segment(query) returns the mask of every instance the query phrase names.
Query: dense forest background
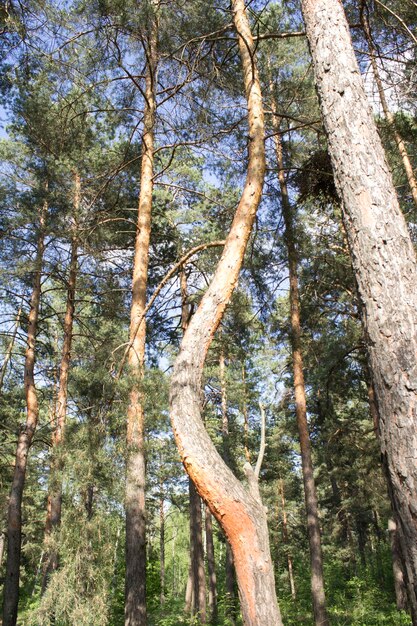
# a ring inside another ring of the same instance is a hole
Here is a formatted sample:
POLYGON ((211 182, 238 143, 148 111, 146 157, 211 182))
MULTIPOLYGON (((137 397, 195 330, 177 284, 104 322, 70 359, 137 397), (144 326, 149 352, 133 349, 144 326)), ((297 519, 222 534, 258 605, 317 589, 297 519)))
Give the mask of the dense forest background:
MULTIPOLYGON (((112 626, 147 623, 161 626, 209 623, 234 626, 242 623, 231 554, 223 533, 188 481, 171 432, 168 393, 172 368, 183 335, 213 275, 243 187, 247 167, 248 123, 242 68, 229 2, 194 0, 123 2, 118 0, 14 2, 1 3, 0 86, 2 92, 0 158, 0 580, 5 581, 11 485, 16 477, 16 444, 31 411, 33 418, 23 497, 18 624, 29 626, 112 626), (128 417, 135 389, 144 415, 144 461, 146 468, 146 527, 142 535, 146 552, 146 621, 125 621, 128 580, 142 574, 126 574, 126 471, 133 489, 138 447, 128 417), (144 169, 149 153, 153 159, 148 196, 153 209, 143 297, 149 305, 133 316, 132 276, 137 258, 138 204, 145 201, 144 169), (134 345, 141 332, 146 340, 143 366, 134 345)), ((324 582, 329 623, 341 626, 411 625, 400 569, 397 541, 378 440, 378 421, 361 322, 362 312, 328 153, 300 6, 294 0, 252 0, 245 5, 254 40, 265 115, 267 176, 238 284, 209 351, 204 370, 202 408, 205 427, 227 465, 245 482, 244 462, 259 463, 259 486, 266 509, 278 600, 285 625, 314 623, 302 458, 294 395, 294 330, 290 315, 290 268, 296 273, 307 419, 320 522, 324 582)), ((412 239, 417 233, 417 187, 413 173, 417 142, 415 69, 417 8, 414 0, 348 0, 344 5, 359 66, 412 239)))

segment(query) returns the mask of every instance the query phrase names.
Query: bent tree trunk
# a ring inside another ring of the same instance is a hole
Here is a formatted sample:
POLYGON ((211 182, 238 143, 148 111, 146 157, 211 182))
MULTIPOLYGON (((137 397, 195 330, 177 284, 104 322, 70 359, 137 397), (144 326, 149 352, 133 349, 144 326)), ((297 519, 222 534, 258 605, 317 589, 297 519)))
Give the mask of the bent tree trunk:
POLYGON ((383 149, 367 100, 351 42, 347 23, 340 0, 303 0, 303 12, 312 55, 316 82, 337 186, 343 202, 343 214, 360 296, 364 312, 363 317, 371 372, 378 406, 381 450, 385 459, 392 504, 398 524, 401 551, 405 565, 406 582, 413 622, 417 626, 417 464, 416 460, 417 438, 417 268, 414 250, 403 215, 400 209, 383 149))
POLYGON ((311 445, 307 419, 307 407, 304 377, 300 315, 300 307, 295 226, 294 221, 294 210, 290 203, 285 175, 282 146, 280 132, 280 122, 277 116, 277 109, 272 89, 272 105, 275 148, 278 168, 278 176, 281 194, 282 210, 285 227, 284 237, 288 254, 289 279, 290 287, 290 314, 293 372, 295 405, 297 425, 299 436, 308 531, 311 569, 311 586, 314 617, 316 626, 328 626, 329 622, 327 616, 324 583, 320 525, 317 494, 314 476, 311 445))
POLYGON ((3 596, 3 626, 16 626, 18 606, 22 531, 22 503, 29 451, 38 422, 39 412, 38 401, 34 375, 35 361, 35 348, 41 293, 41 282, 43 259, 45 247, 45 226, 47 207, 46 200, 39 216, 39 230, 36 257, 34 271, 34 279, 30 304, 30 310, 28 319, 27 344, 24 369, 24 382, 27 412, 26 423, 19 433, 17 445, 13 478, 8 508, 7 531, 7 560, 3 596))
POLYGON ((147 626, 146 601, 146 529, 145 506, 145 477, 146 473, 144 401, 142 387, 144 369, 146 326, 143 315, 146 305, 146 296, 152 207, 154 149, 154 131, 156 107, 155 95, 157 62, 157 18, 153 9, 148 39, 142 43, 147 47, 146 54, 147 62, 145 82, 144 123, 142 139, 141 172, 137 230, 134 259, 132 287, 132 297, 128 361, 131 373, 135 379, 130 393, 127 420, 126 492, 125 500, 126 522, 126 564, 125 587, 125 626, 147 626))
POLYGON ((61 473, 63 468, 62 457, 62 446, 64 441, 67 411, 68 380, 71 358, 71 351, 73 335, 73 327, 75 307, 75 298, 78 262, 78 243, 77 220, 80 205, 81 193, 81 181, 77 171, 74 175, 74 196, 73 205, 74 221, 71 242, 70 265, 67 286, 67 297, 64 324, 64 335, 61 358, 57 399, 55 430, 52 437, 52 455, 51 474, 48 497, 47 510, 47 516, 45 528, 46 552, 42 584, 42 593, 46 590, 49 577, 58 566, 58 552, 57 547, 51 544, 51 534, 61 525, 62 499, 62 478, 61 473))
POLYGON ((261 502, 239 482, 222 460, 205 429, 201 417, 201 376, 207 352, 237 281, 247 243, 261 196, 265 170, 264 129, 262 99, 255 59, 255 50, 243 0, 233 0, 232 4, 234 23, 238 36, 248 107, 249 131, 249 158, 246 182, 222 255, 213 278, 185 334, 174 367, 171 388, 171 419, 178 448, 184 465, 199 492, 220 524, 233 550, 244 622, 248 626, 280 626, 282 622, 276 598, 274 576, 270 553, 266 514, 261 502))

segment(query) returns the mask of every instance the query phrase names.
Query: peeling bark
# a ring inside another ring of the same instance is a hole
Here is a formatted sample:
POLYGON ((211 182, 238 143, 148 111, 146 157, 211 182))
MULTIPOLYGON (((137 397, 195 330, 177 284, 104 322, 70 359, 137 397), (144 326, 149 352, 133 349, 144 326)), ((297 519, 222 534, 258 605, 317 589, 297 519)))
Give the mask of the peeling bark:
POLYGON ((274 576, 270 553, 266 514, 261 502, 240 483, 222 460, 205 429, 201 417, 201 378, 206 355, 237 281, 247 243, 261 197, 265 170, 264 129, 262 99, 255 58, 255 48, 247 17, 243 0, 233 0, 232 5, 234 23, 237 32, 243 68, 245 89, 248 103, 249 137, 249 159, 246 183, 220 260, 213 278, 184 336, 174 367, 171 386, 171 419, 177 444, 183 464, 199 492, 220 524, 233 550, 243 616, 245 626, 281 626, 282 622, 276 598, 274 576))
POLYGON ((340 0, 303 0, 302 4, 315 75, 336 183, 343 202, 343 216, 360 296, 364 312, 363 318, 371 373, 378 407, 381 450, 386 464, 391 500, 397 523, 413 625, 417 626, 417 464, 416 460, 417 438, 417 291, 417 268, 415 254, 404 217, 400 209, 383 149, 368 102, 352 46, 347 23, 340 0))

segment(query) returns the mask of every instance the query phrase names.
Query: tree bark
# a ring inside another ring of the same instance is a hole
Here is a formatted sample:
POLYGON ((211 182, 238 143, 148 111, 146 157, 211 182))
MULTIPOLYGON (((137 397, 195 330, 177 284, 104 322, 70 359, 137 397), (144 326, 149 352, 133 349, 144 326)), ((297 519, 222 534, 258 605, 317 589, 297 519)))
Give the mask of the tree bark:
POLYGON ((126 517, 126 565, 125 588, 125 626, 146 626, 147 621, 146 600, 146 529, 145 506, 145 486, 146 474, 144 401, 142 387, 144 372, 146 325, 144 317, 138 328, 138 322, 146 306, 146 297, 151 223, 154 159, 154 132, 156 108, 157 34, 157 17, 154 11, 150 18, 149 37, 143 42, 146 47, 146 65, 144 111, 144 123, 142 139, 141 172, 137 230, 134 259, 132 287, 132 298, 129 341, 131 346, 128 356, 130 371, 135 378, 129 397, 129 403, 127 415, 127 444, 125 505, 126 517))
POLYGON ((389 128, 396 143, 404 168, 414 204, 417 208, 417 183, 406 145, 397 128, 394 116, 390 110, 388 104, 385 94, 376 58, 376 52, 372 37, 367 13, 368 9, 365 2, 362 0, 360 7, 360 16, 362 28, 367 42, 371 64, 383 112, 389 128))
POLYGON ((24 380, 27 414, 25 425, 21 428, 18 438, 13 478, 8 508, 7 531, 7 559, 3 597, 3 626, 16 626, 19 595, 19 585, 22 535, 22 502, 29 451, 37 425, 39 416, 39 408, 34 374, 35 362, 35 350, 41 293, 41 282, 43 261, 45 246, 45 232, 46 216, 48 207, 46 200, 39 214, 39 228, 36 257, 34 271, 34 279, 31 297, 28 321, 27 342, 24 371, 24 380))
POLYGON ((56 546, 51 546, 51 534, 61 525, 62 499, 62 478, 61 473, 63 469, 62 456, 62 446, 64 441, 67 412, 68 384, 68 379, 71 360, 71 353, 75 307, 75 299, 78 264, 78 229, 77 224, 81 198, 81 182, 79 173, 75 171, 74 176, 73 224, 71 243, 70 262, 67 290, 66 310, 64 321, 64 335, 60 367, 56 410, 54 414, 56 418, 55 429, 52 436, 52 456, 51 473, 47 506, 47 515, 45 529, 46 555, 43 572, 42 587, 42 594, 46 589, 50 575, 57 569, 59 557, 56 546))
POLYGON ((392 504, 398 523, 401 550, 406 568, 407 591, 414 625, 417 625, 417 478, 416 450, 417 446, 417 369, 416 361, 417 341, 417 270, 415 254, 405 220, 400 209, 383 149, 370 109, 351 43, 348 26, 341 3, 337 0, 303 0, 302 4, 308 39, 312 53, 314 70, 336 183, 343 202, 343 215, 364 315, 364 323, 371 373, 378 406, 381 451, 385 458, 392 504))
POLYGON ((232 5, 234 23, 237 31, 244 74, 245 89, 248 102, 249 134, 249 159, 246 183, 220 260, 213 278, 196 312, 192 318, 182 342, 179 354, 175 362, 171 386, 171 420, 181 458, 199 493, 206 502, 222 528, 233 549, 244 622, 246 626, 280 626, 282 622, 277 602, 265 510, 258 498, 238 481, 221 458, 205 429, 201 417, 201 376, 207 352, 237 281, 247 243, 261 197, 265 170, 264 129, 262 99, 255 58, 255 48, 247 17, 243 0, 233 0, 232 5))
POLYGON ((285 175, 280 129, 280 121, 277 115, 277 109, 271 84, 274 137, 275 148, 278 170, 278 176, 281 194, 282 211, 285 227, 284 237, 288 254, 290 297, 290 317, 295 406, 296 416, 300 445, 309 542, 311 570, 311 587, 314 618, 316 626, 328 626, 329 622, 327 616, 324 583, 320 524, 316 488, 314 476, 310 437, 307 419, 307 408, 303 366, 301 326, 300 319, 300 305, 298 279, 296 240, 294 221, 294 210, 290 203, 285 175))

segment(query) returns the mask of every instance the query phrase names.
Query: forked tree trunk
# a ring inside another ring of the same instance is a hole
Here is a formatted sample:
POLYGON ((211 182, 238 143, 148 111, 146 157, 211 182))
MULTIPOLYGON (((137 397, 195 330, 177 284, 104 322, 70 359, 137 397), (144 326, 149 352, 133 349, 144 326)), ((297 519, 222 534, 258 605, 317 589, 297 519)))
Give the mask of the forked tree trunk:
MULTIPOLYGON (((244 622, 246 626, 280 626, 282 622, 277 602, 265 510, 259 498, 239 482, 221 458, 205 429, 201 417, 201 378, 206 355, 237 281, 247 243, 261 196, 265 170, 264 129, 262 99, 255 57, 255 48, 247 17, 243 0, 233 0, 232 5, 234 23, 237 31, 244 74, 245 89, 248 102, 249 132, 249 159, 246 183, 222 255, 213 278, 196 312, 190 322, 174 366, 170 396, 172 425, 181 458, 198 491, 218 521, 232 547, 234 556, 244 622)), ((248 476, 253 476, 253 470, 248 466, 248 476)))
POLYGON ((281 194, 282 211, 285 227, 284 237, 288 254, 289 279, 290 291, 290 314, 294 391, 296 416, 300 445, 309 542, 311 570, 311 586, 314 617, 316 626, 328 626, 324 585, 320 524, 316 489, 313 468, 311 445, 307 419, 307 407, 303 366, 299 292, 298 279, 296 239, 293 208, 290 203, 285 175, 280 129, 280 121, 277 115, 276 105, 272 88, 271 87, 274 136, 275 149, 278 169, 278 176, 281 194))
POLYGON ((396 143, 404 168, 414 204, 417 208, 417 183, 406 145, 402 137, 397 128, 395 118, 389 108, 379 70, 376 58, 376 53, 374 43, 372 37, 367 13, 368 9, 364 0, 362 0, 360 7, 360 16, 363 31, 367 42, 371 64, 383 112, 388 126, 396 143))
POLYGON ((39 214, 39 229, 36 260, 34 270, 34 279, 31 297, 28 321, 27 342, 24 371, 24 384, 26 400, 27 415, 25 425, 21 428, 18 438, 13 478, 8 508, 7 531, 7 559, 3 597, 3 626, 16 626, 19 595, 19 587, 22 529, 22 500, 27 468, 29 451, 37 425, 39 416, 39 408, 34 374, 35 362, 35 349, 41 294, 41 285, 42 269, 45 246, 45 226, 47 210, 46 200, 39 214))
POLYGON ((125 626, 147 626, 146 597, 146 529, 145 506, 145 479, 146 473, 144 400, 142 386, 144 371, 146 328, 145 319, 141 319, 146 305, 147 280, 151 224, 154 159, 154 133, 156 106, 155 94, 156 88, 157 54, 157 18, 154 12, 150 19, 150 31, 147 40, 143 42, 146 47, 146 66, 144 112, 144 124, 142 138, 141 171, 138 217, 133 270, 131 315, 130 324, 130 350, 128 356, 130 372, 135 378, 129 397, 127 417, 126 485, 125 500, 126 522, 126 564, 125 587, 125 626))
POLYGON ((417 447, 417 268, 414 250, 396 195, 382 145, 372 116, 352 46, 347 23, 340 0, 303 0, 302 4, 307 33, 313 59, 314 70, 336 183, 343 202, 343 214, 359 292, 364 312, 363 318, 368 347, 370 367, 378 407, 381 451, 385 458, 393 509, 397 518, 401 550, 406 569, 406 583, 413 624, 417 625, 417 468, 415 451, 417 447))
POLYGON ((46 556, 44 564, 42 584, 42 594, 46 589, 50 575, 57 569, 59 556, 56 545, 51 545, 51 534, 61 525, 62 499, 62 472, 63 468, 62 455, 62 446, 64 441, 67 411, 68 385, 68 380, 71 358, 71 353, 75 307, 75 298, 78 263, 78 232, 77 225, 81 196, 81 181, 77 171, 74 175, 73 228, 71 242, 70 265, 67 286, 67 297, 64 324, 64 335, 60 367, 56 411, 54 411, 56 422, 52 438, 52 456, 51 473, 47 506, 47 515, 45 528, 46 556))

